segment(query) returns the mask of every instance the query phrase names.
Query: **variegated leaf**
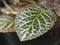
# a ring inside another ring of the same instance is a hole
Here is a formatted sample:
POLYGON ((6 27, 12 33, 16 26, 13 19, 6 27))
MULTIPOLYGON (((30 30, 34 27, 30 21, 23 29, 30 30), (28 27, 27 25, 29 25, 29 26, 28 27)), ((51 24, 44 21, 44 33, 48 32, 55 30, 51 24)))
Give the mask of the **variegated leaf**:
POLYGON ((44 9, 44 8, 37 6, 29 6, 31 7, 26 7, 22 8, 16 17, 15 24, 16 31, 18 36, 21 41, 25 41, 34 39, 40 36, 41 35, 42 35, 52 28, 54 23, 56 20, 56 16, 52 11, 44 9))
POLYGON ((0 29, 5 29, 9 28, 13 26, 13 18, 9 16, 5 15, 0 15, 0 29))

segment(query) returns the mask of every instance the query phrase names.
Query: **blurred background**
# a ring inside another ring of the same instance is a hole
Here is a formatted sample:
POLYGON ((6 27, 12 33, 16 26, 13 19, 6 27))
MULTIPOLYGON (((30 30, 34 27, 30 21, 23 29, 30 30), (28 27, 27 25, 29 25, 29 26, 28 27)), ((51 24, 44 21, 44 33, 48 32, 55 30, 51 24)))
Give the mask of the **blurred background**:
MULTIPOLYGON (((0 45, 60 45, 60 6, 59 8, 60 4, 60 0, 35 0, 36 2, 37 3, 41 6, 45 8, 53 10, 57 16, 57 22, 56 20, 55 24, 50 31, 49 31, 43 35, 37 38, 30 41, 22 42, 20 42, 15 31, 11 32, 5 32, 7 33, 0 32, 0 45)), ((2 1, 3 0, 0 0, 0 14, 7 14, 5 15, 12 14, 17 14, 18 10, 22 7, 26 5, 32 4, 24 0, 6 0, 7 4, 11 6, 9 7, 11 7, 13 12, 16 12, 14 13, 9 12, 12 10, 7 10, 4 5, 2 1), (10 13, 7 13, 8 12, 10 13)))

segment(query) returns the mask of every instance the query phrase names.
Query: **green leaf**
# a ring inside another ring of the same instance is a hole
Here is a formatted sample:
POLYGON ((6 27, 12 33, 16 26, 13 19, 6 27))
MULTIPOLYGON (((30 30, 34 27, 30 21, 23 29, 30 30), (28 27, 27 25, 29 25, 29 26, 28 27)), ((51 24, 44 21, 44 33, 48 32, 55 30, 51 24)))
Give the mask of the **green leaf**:
POLYGON ((7 15, 0 15, 0 29, 7 29, 12 27, 13 25, 13 18, 7 15))
POLYGON ((42 35, 52 28, 54 24, 54 23, 56 20, 56 16, 52 11, 44 9, 44 8, 37 6, 29 6, 31 7, 26 7, 22 8, 16 17, 15 24, 16 31, 18 36, 21 41, 25 41, 34 39, 40 36, 41 35, 42 35))

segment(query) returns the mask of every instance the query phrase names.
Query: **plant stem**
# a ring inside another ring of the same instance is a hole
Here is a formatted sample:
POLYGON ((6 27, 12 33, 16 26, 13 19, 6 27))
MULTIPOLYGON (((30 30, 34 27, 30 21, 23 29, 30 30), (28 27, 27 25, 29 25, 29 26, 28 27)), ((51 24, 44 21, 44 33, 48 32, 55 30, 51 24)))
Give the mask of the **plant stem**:
POLYGON ((27 1, 33 4, 34 5, 38 5, 35 1, 31 0, 29 1, 27 1))
POLYGON ((2 0, 5 6, 8 10, 12 10, 12 8, 7 4, 5 0, 2 0))

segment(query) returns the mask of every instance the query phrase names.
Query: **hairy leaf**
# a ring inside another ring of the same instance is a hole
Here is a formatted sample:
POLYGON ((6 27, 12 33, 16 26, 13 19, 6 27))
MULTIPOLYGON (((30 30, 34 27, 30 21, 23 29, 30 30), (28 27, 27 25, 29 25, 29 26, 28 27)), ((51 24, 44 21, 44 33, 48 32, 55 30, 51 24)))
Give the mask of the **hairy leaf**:
POLYGON ((9 16, 4 15, 0 15, 0 29, 5 29, 9 28, 13 26, 13 18, 9 16))
POLYGON ((22 8, 16 17, 15 24, 16 31, 18 36, 21 41, 25 41, 34 39, 40 36, 41 35, 42 35, 52 28, 54 23, 56 20, 56 16, 52 11, 44 9, 44 8, 37 6, 29 6, 31 7, 26 7, 22 8))

